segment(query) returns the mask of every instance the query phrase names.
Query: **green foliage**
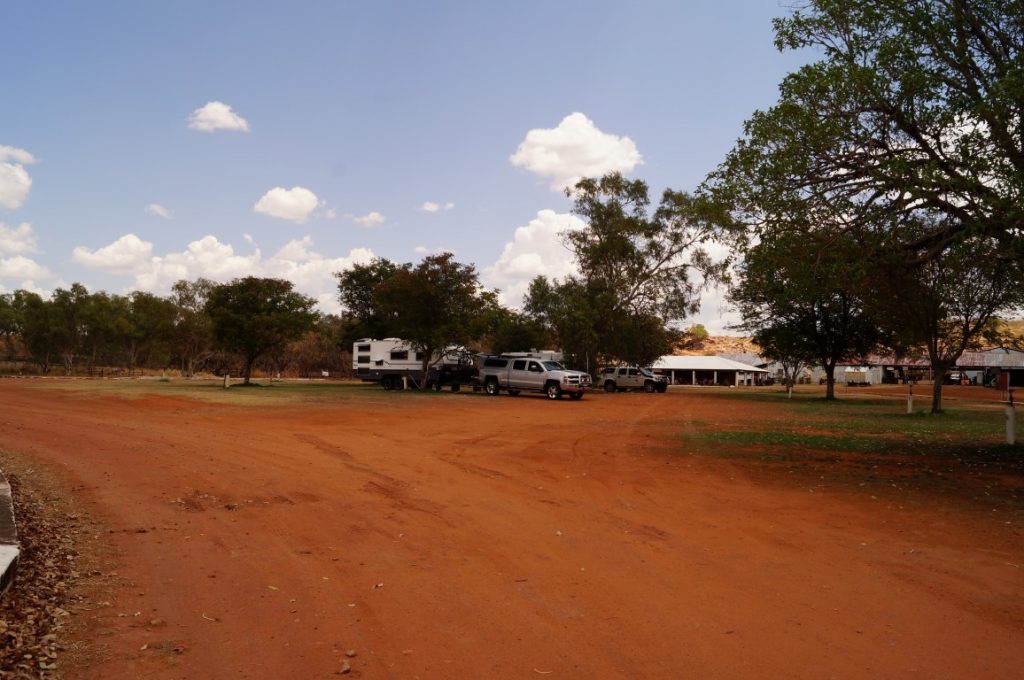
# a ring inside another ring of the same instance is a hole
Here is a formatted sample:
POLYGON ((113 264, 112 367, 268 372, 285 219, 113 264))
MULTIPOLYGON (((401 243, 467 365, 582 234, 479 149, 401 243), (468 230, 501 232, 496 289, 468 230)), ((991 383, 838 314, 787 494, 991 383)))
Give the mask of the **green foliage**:
POLYGON ((338 280, 339 300, 347 315, 349 322, 346 326, 345 344, 349 345, 361 338, 379 338, 395 335, 387 325, 387 320, 383 315, 376 297, 379 287, 400 269, 409 267, 412 265, 399 265, 384 258, 377 258, 366 264, 356 264, 352 268, 333 274, 338 280))
POLYGON ((212 288, 205 309, 212 319, 214 336, 221 347, 242 354, 244 382, 249 383, 253 364, 261 355, 284 347, 287 343, 296 339, 313 326, 315 315, 312 310, 314 303, 312 299, 294 291, 291 282, 279 279, 246 277, 212 288))
POLYGON ((532 282, 526 301, 525 311, 553 335, 570 361, 579 366, 606 361, 645 365, 669 351, 676 334, 666 327, 698 310, 700 286, 691 280, 691 273, 699 273, 705 283, 722 277, 725 264, 712 262, 702 245, 713 237, 707 201, 666 189, 657 208, 652 213, 646 183, 614 173, 598 179, 583 179, 568 193, 574 202, 573 212, 588 224, 584 229, 570 231, 563 235, 574 253, 580 273, 552 283, 541 277, 532 282))
MULTIPOLYGON (((873 301, 891 332, 912 347, 924 348, 934 374, 940 376, 953 367, 964 351, 982 349, 985 342, 991 343, 995 335, 995 313, 1019 308, 1024 300, 1019 262, 1005 257, 994 238, 971 237, 953 243, 939 255, 916 264, 908 264, 898 256, 879 260, 879 287, 873 301)), ((942 381, 936 379, 933 390, 932 413, 941 412, 942 381)))
POLYGON ((214 343, 213 323, 206 309, 207 301, 216 284, 208 279, 200 278, 194 281, 179 280, 172 287, 171 301, 175 306, 177 311, 172 338, 173 353, 180 363, 180 371, 183 376, 191 377, 202 363, 211 356, 214 343))
POLYGON ((1024 120, 1020 114, 1024 93, 1024 7, 1019 0, 873 0, 810 0, 789 17, 775 21, 776 43, 780 49, 810 49, 822 57, 784 78, 778 103, 769 110, 755 113, 745 126, 745 133, 712 183, 742 223, 756 224, 797 214, 809 217, 808 227, 816 226, 815 210, 896 233, 899 241, 928 259, 967 234, 988 235, 1024 255, 1021 239, 1024 222, 1024 120), (905 229, 911 218, 923 218, 929 230, 905 229))
POLYGON ((698 289, 688 276, 693 269, 711 277, 720 273, 720 267, 713 264, 701 245, 712 237, 712 231, 702 222, 701 202, 684 193, 666 190, 657 209, 652 215, 649 211, 648 187, 642 180, 629 181, 616 172, 597 179, 583 179, 567 193, 574 201, 573 212, 587 223, 587 228, 566 232, 565 238, 575 255, 582 279, 588 288, 595 292, 606 312, 657 316, 670 321, 679 320, 692 313, 699 307, 698 289))
POLYGON ((498 307, 494 316, 490 321, 490 351, 497 353, 517 351, 540 350, 551 346, 548 334, 541 323, 518 312, 498 307))
POLYGON ((601 313, 597 296, 581 280, 571 277, 560 283, 548 281, 546 277, 538 276, 531 282, 524 303, 524 312, 543 327, 554 340, 564 355, 564 363, 569 367, 581 369, 596 365, 602 353, 601 313))
POLYGON ((879 326, 865 305, 865 245, 857 238, 838 236, 826 238, 780 229, 746 249, 730 297, 743 318, 742 327, 754 334, 754 338, 770 357, 790 365, 816 363, 825 367, 827 382, 826 399, 834 400, 834 368, 838 361, 861 356, 872 350, 882 338, 879 326))
POLYGON ((475 266, 457 262, 451 252, 426 257, 415 267, 410 263, 400 265, 381 259, 335 274, 339 281, 339 298, 349 317, 346 333, 349 339, 365 337, 400 337, 423 355, 423 371, 425 375, 434 356, 452 346, 465 346, 489 333, 498 318, 498 303, 494 293, 481 288, 475 266))

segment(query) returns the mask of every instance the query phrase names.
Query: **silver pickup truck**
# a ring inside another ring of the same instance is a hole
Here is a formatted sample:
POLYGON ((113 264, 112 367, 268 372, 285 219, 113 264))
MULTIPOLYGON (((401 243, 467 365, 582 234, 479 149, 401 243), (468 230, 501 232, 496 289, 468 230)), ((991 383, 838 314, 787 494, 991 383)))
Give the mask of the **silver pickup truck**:
POLYGON ((525 356, 505 355, 480 357, 476 380, 478 385, 489 395, 497 395, 503 390, 514 396, 522 391, 543 392, 550 400, 560 399, 563 394, 568 394, 571 399, 578 400, 591 385, 591 378, 587 373, 565 369, 561 364, 555 361, 525 356))
POLYGON ((667 390, 667 382, 665 377, 653 374, 649 369, 632 366, 605 367, 599 376, 599 380, 606 392, 624 391, 628 389, 642 389, 650 394, 654 392, 663 393, 667 390))

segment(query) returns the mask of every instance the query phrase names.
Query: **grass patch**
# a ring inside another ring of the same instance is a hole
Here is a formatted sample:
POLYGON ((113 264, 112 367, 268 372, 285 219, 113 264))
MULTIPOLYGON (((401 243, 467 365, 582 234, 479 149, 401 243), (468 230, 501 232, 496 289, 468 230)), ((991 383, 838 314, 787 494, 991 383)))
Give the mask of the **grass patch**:
POLYGON ((33 389, 55 389, 89 398, 102 397, 125 399, 153 397, 180 398, 229 405, 259 405, 348 402, 353 401, 398 402, 408 399, 444 398, 451 395, 450 391, 418 390, 386 391, 375 383, 290 380, 252 383, 248 386, 232 381, 228 389, 223 389, 223 379, 189 379, 164 377, 155 379, 49 379, 27 380, 20 384, 33 389))
POLYGON ((1024 444, 1006 445, 1003 407, 995 404, 960 404, 937 415, 922 411, 907 415, 902 400, 865 398, 828 402, 819 397, 803 396, 790 400, 781 395, 736 392, 713 394, 714 399, 761 402, 754 416, 740 415, 707 421, 689 421, 685 432, 677 434, 677 451, 743 462, 785 474, 786 478, 817 486, 824 484, 867 487, 877 494, 879 489, 948 494, 1024 513, 1024 444))

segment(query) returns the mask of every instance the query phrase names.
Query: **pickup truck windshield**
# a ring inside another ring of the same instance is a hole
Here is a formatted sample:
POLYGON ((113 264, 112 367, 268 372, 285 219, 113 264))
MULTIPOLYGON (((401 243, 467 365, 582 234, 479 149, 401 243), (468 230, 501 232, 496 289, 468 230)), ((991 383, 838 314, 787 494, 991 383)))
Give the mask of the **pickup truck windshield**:
POLYGON ((550 371, 557 370, 565 370, 563 366, 559 362, 553 361, 544 361, 543 364, 546 370, 550 371))
POLYGON ((645 368, 638 369, 641 374, 647 377, 654 377, 652 372, 645 368))

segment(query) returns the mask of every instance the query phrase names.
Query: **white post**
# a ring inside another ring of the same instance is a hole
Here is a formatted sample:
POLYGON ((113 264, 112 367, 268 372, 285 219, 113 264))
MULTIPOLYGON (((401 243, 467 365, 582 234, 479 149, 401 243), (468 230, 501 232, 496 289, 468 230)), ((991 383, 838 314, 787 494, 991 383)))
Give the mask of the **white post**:
POLYGON ((229 387, 229 378, 230 378, 229 374, 225 374, 224 377, 223 384, 223 388, 226 389, 229 387))
POLYGON ((717 370, 713 372, 713 384, 717 386, 718 385, 717 378, 717 370))
POLYGON ((696 371, 692 369, 691 374, 691 385, 696 385, 696 376, 695 378, 696 371))

